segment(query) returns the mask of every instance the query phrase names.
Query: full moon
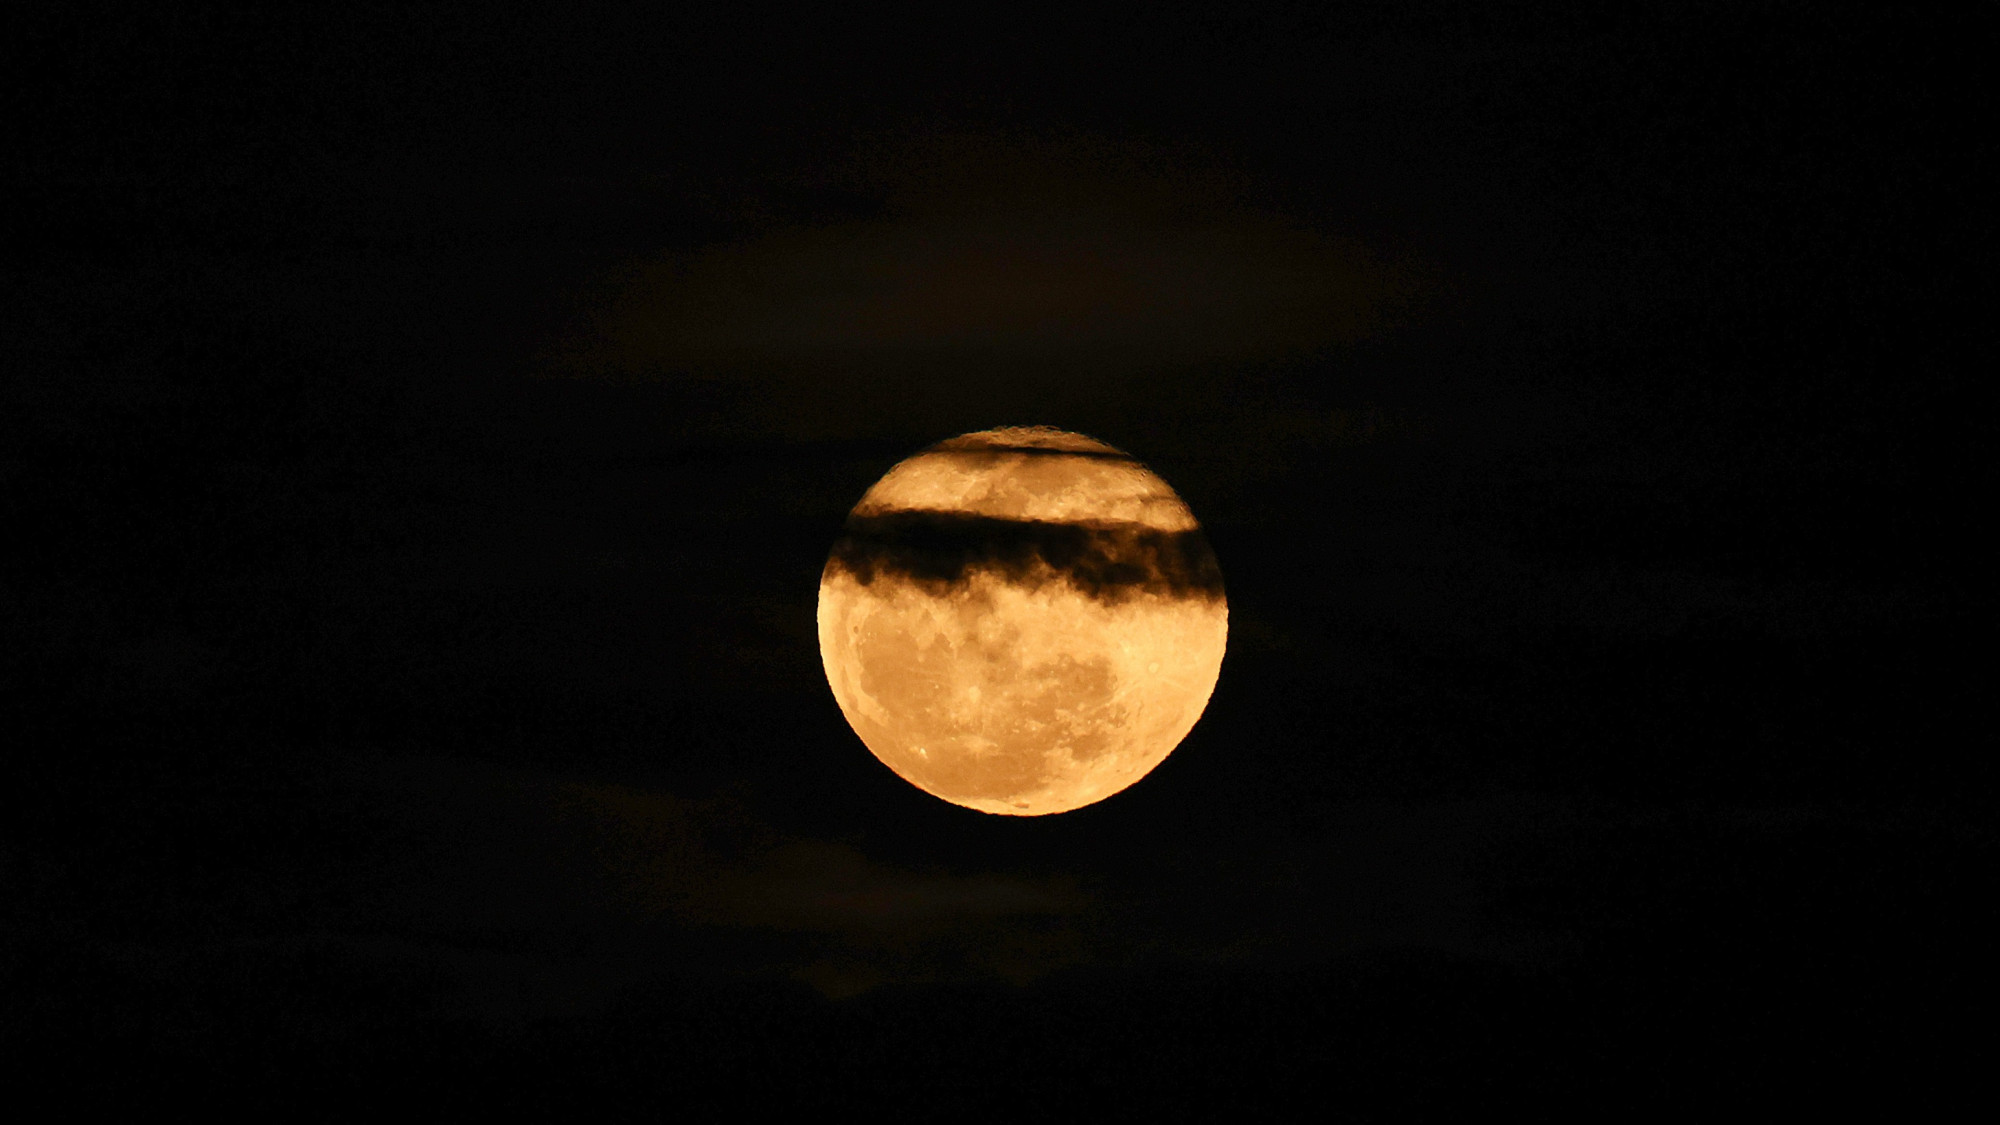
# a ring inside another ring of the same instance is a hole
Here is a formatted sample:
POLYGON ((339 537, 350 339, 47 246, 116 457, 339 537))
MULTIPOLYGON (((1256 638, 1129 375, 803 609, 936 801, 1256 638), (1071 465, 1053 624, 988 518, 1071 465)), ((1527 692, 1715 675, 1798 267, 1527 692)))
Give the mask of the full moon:
POLYGON ((1011 427, 960 435, 903 460, 867 491, 849 515, 821 576, 817 617, 821 656, 834 695, 848 722, 873 754, 905 781, 945 801, 989 813, 1028 816, 1066 812, 1102 800, 1147 775, 1177 747, 1207 707, 1227 644, 1227 609, 1219 567, 1190 509, 1166 482, 1123 451, 1082 435, 1045 427, 1011 427))

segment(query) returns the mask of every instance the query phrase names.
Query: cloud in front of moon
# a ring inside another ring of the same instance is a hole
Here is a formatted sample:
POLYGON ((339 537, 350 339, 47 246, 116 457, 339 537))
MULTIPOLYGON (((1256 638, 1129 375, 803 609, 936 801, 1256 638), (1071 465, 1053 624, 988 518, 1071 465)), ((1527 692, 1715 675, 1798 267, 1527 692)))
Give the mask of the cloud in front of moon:
POLYGON ((1053 429, 1021 427, 972 433, 940 444, 894 467, 856 505, 822 575, 818 616, 821 651, 830 685, 847 719, 875 757, 916 787, 955 804, 1001 815, 1039 815, 1076 809, 1120 792, 1157 767, 1191 730, 1213 691, 1226 643, 1227 612, 1220 570, 1191 512, 1166 483, 1124 453, 1093 439, 1053 429))

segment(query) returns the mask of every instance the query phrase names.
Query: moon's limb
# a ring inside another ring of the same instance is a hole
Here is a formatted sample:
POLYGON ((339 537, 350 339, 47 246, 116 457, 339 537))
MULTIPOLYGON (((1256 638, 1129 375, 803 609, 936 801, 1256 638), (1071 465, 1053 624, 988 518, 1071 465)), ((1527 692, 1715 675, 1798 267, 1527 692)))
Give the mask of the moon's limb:
POLYGON ((1067 811, 1102 799, 1129 786, 1164 760, 1194 726, 1213 690, 1226 644, 1227 612, 1218 574, 1191 514, 1165 482, 1112 447, 1060 430, 1016 429, 964 435, 899 464, 861 500, 821 579, 818 619, 821 650, 830 684, 846 718, 877 758, 915 786, 953 803, 998 814, 1035 815, 1067 811))

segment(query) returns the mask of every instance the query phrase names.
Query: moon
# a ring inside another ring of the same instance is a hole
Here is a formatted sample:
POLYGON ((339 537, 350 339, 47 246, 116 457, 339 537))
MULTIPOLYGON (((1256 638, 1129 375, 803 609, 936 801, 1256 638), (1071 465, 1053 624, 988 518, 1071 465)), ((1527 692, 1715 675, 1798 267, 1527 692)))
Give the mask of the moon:
POLYGON ((953 804, 998 815, 1035 816, 1075 810, 1122 791, 1157 767, 1189 733, 1210 699, 1226 648, 1227 608, 1219 566, 1191 511, 1167 483, 1129 455, 1093 438, 1049 427, 1007 427, 966 434, 939 443, 895 465, 854 506, 821 574, 817 615, 820 650, 829 684, 845 718, 873 755, 911 785, 953 804))

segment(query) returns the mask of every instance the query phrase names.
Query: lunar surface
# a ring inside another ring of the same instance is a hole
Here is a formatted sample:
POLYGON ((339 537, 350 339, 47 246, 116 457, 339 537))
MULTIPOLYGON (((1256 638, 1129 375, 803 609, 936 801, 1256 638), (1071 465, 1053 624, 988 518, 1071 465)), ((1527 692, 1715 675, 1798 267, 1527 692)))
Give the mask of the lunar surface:
POLYGON ((1165 759, 1195 725, 1215 686, 1226 644, 1227 610, 1219 568, 1191 511, 1164 481, 1125 453, 1088 437, 1048 427, 985 430, 947 440, 898 464, 866 493, 850 515, 823 571, 817 607, 821 654, 832 691, 850 725, 875 756, 910 784, 951 803, 999 815, 1044 815, 1090 805, 1130 786, 1165 759))

